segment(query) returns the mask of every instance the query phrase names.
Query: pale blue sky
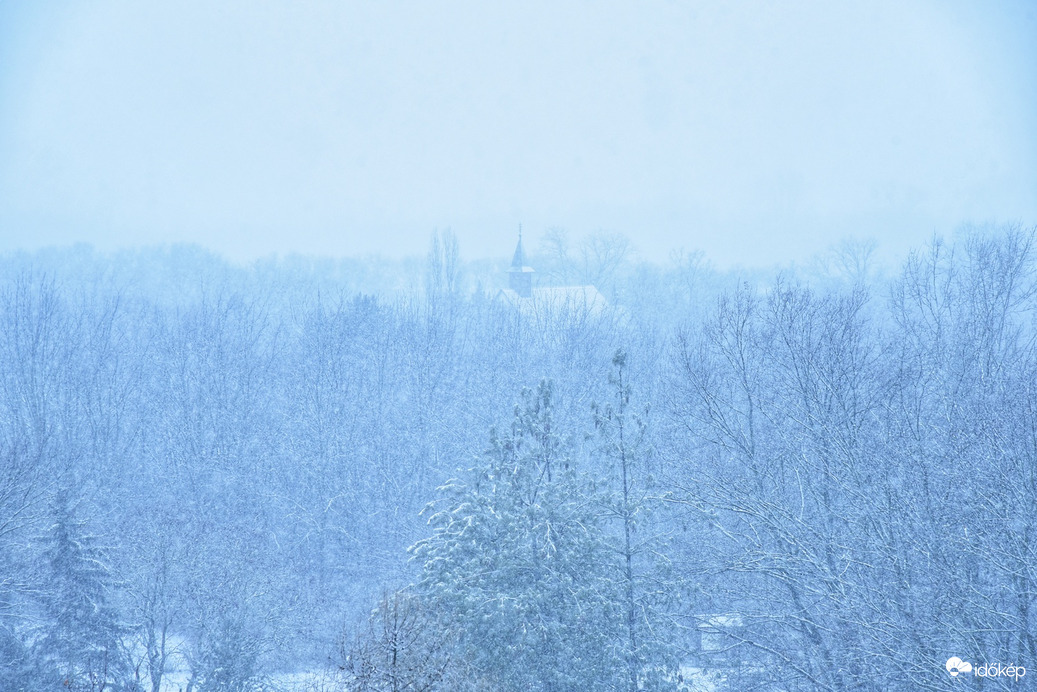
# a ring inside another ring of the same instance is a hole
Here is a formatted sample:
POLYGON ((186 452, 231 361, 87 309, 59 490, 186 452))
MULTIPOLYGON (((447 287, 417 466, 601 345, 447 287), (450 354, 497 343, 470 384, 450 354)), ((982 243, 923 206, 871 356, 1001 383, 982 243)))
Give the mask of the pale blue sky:
POLYGON ((626 233, 646 257, 662 259, 670 248, 702 249, 721 266, 804 259, 843 236, 874 237, 893 255, 966 222, 1037 220, 1037 3, 900 0, 893 2, 407 2, 0 2, 0 250, 85 241, 103 248, 179 240, 197 242, 237 259, 291 251, 336 255, 423 253, 433 228, 453 228, 467 257, 508 254, 521 221, 532 244, 546 227, 563 227, 575 236, 601 229, 626 233))

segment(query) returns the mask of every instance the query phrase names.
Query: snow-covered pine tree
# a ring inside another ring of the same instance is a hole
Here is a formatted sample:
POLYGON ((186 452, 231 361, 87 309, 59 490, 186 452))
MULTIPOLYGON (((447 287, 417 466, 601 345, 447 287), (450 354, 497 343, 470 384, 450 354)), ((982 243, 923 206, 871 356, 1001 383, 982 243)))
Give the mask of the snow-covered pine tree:
POLYGON ((522 404, 517 406, 509 435, 491 431, 491 446, 477 465, 441 488, 442 497, 428 508, 433 534, 411 549, 422 570, 417 589, 432 611, 441 613, 440 627, 460 636, 460 654, 477 675, 499 690, 606 690, 623 688, 624 661, 614 655, 616 638, 622 635, 620 596, 588 476, 578 470, 568 441, 556 430, 550 381, 543 381, 535 392, 524 391, 522 404))
POLYGON ((45 619, 42 634, 36 645, 36 657, 43 677, 55 674, 61 677, 53 688, 41 680, 41 689, 87 690, 101 692, 112 689, 126 675, 126 664, 120 639, 122 632, 117 612, 110 600, 116 583, 98 539, 88 531, 87 522, 77 516, 77 507, 69 490, 63 489, 56 493, 52 507, 52 525, 44 538, 42 599, 45 619))

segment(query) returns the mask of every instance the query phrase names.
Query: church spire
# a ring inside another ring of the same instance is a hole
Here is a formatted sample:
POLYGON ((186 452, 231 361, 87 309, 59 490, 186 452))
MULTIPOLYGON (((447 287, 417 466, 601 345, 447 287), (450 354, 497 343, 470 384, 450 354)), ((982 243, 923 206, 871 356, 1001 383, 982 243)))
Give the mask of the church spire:
POLYGON ((520 224, 519 229, 519 237, 511 265, 508 271, 509 275, 509 288, 523 298, 530 298, 532 294, 532 275, 534 272, 533 268, 527 265, 524 251, 522 243, 522 230, 520 224))
POLYGON ((522 242, 522 229, 520 223, 519 228, 518 242, 511 265, 512 270, 521 271, 526 265, 524 252, 522 242))

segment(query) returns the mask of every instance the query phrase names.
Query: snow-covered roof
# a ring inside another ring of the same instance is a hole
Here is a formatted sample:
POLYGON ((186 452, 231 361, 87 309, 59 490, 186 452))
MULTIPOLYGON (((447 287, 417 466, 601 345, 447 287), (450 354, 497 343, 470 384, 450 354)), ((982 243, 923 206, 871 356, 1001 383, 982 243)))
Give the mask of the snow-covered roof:
POLYGON ((495 298, 514 307, 523 313, 534 314, 557 313, 576 310, 593 314, 600 314, 608 305, 608 301, 592 284, 583 286, 533 287, 530 298, 523 298, 512 289, 501 289, 495 298))

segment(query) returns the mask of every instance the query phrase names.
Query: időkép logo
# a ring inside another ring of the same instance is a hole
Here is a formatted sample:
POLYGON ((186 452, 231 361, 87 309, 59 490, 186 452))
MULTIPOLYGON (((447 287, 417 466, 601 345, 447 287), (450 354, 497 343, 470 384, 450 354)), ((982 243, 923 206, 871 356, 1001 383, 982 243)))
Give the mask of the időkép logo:
POLYGON ((974 667, 971 663, 955 656, 947 660, 945 667, 952 678, 964 674, 972 673, 977 677, 1010 677, 1018 681, 1027 674, 1025 667, 1014 665, 1003 665, 999 663, 985 664, 974 667))

